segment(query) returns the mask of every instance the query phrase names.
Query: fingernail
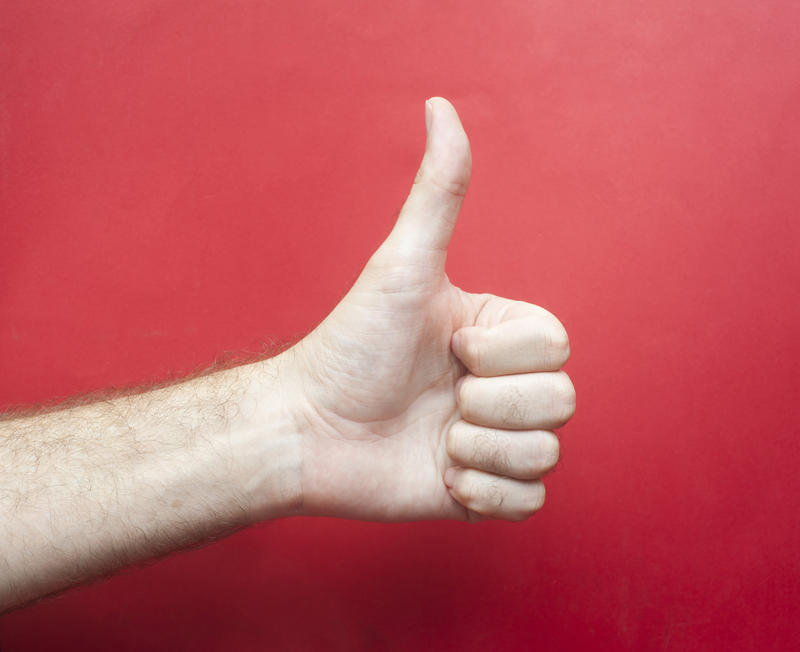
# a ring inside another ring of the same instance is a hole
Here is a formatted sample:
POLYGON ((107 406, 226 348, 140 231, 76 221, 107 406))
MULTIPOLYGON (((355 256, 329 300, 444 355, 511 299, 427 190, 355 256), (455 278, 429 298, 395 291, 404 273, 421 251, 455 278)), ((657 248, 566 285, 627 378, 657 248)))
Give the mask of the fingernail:
POLYGON ((466 374, 465 374, 458 379, 454 387, 454 394, 456 398, 458 400, 461 385, 462 385, 466 376, 466 374))
POLYGON ((444 475, 444 482, 447 487, 452 488, 456 470, 454 467, 449 467, 446 471, 444 475))
POLYGON ((425 110, 426 132, 430 133, 432 121, 432 111, 433 113, 432 105, 429 100, 426 100, 425 105, 425 110))
POLYGON ((460 358, 461 348, 461 342, 462 336, 459 330, 451 337, 451 347, 453 352, 456 356, 460 358))

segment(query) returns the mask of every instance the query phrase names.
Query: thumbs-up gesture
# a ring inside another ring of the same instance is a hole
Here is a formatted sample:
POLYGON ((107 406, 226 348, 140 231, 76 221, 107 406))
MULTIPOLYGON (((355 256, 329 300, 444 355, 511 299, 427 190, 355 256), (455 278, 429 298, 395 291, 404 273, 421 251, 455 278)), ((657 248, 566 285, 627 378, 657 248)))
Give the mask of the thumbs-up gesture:
POLYGON ((452 285, 444 271, 447 248, 471 177, 470 144, 453 106, 441 97, 426 101, 427 142, 424 157, 410 193, 392 231, 371 258, 349 293, 314 331, 282 356, 279 374, 301 435, 302 514, 388 521, 447 518, 474 521, 488 518, 524 520, 543 505, 545 493, 541 479, 558 461, 559 444, 552 431, 567 422, 575 410, 575 392, 567 375, 559 370, 569 358, 566 330, 552 314, 535 305, 484 294, 471 294, 452 285))

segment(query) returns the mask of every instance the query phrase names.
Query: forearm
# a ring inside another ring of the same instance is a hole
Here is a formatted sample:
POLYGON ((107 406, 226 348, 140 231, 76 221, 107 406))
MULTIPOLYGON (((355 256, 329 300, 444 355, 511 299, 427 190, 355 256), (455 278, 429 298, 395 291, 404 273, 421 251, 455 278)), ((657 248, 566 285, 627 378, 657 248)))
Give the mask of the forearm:
POLYGON ((126 565, 224 535, 259 520, 290 515, 300 507, 299 444, 277 377, 280 363, 277 358, 219 372, 160 389, 43 414, 0 421, 0 611, 111 572, 126 565))

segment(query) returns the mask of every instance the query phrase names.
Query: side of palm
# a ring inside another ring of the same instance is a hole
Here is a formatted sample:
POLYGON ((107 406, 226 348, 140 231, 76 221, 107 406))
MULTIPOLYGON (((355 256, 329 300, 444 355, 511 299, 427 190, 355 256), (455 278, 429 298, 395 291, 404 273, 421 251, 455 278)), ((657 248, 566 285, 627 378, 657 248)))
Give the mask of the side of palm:
POLYGON ((448 463, 444 435, 459 417, 453 386, 466 369, 450 351, 452 333, 475 320, 466 295, 451 284, 442 271, 414 263, 410 258, 379 250, 349 293, 321 325, 300 343, 298 353, 307 374, 303 392, 307 400, 306 417, 313 435, 306 440, 304 488, 308 511, 371 520, 414 520, 434 518, 466 518, 465 510, 451 498, 441 478, 448 463))

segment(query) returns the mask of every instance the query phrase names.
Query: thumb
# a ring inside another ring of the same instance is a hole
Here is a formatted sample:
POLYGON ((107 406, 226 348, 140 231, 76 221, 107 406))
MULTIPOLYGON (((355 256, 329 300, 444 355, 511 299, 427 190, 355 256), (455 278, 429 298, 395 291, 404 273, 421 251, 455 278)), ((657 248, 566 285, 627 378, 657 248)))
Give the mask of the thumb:
POLYGON ((401 211, 391 235, 392 240, 399 240, 403 246, 446 251, 469 183, 471 172, 471 154, 469 141, 455 109, 450 102, 440 97, 433 97, 425 102, 427 136, 425 152, 411 191, 401 211))

